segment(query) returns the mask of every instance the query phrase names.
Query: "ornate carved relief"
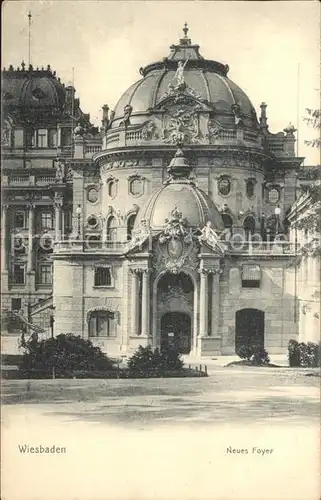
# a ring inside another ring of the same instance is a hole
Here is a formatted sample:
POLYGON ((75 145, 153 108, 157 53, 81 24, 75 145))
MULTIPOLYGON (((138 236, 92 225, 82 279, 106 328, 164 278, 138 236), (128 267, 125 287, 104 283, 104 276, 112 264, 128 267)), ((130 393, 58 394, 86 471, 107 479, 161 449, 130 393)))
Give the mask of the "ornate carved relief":
POLYGON ((187 220, 182 218, 182 213, 177 210, 175 206, 166 220, 166 225, 164 230, 159 236, 154 246, 154 251, 153 264, 155 268, 164 268, 177 275, 184 265, 193 268, 198 267, 198 256, 199 248, 197 240, 188 225, 187 220))
POLYGON ((133 160, 119 160, 111 161, 101 166, 101 173, 103 173, 111 169, 122 168, 131 168, 139 166, 145 166, 149 163, 148 162, 147 160, 139 160, 137 159, 133 160))
POLYGON ((162 140, 167 143, 177 144, 182 143, 188 144, 189 143, 194 144, 199 142, 199 117, 195 107, 188 106, 183 104, 181 105, 174 105, 164 114, 163 119, 162 140))
POLYGON ((220 133, 220 128, 214 119, 210 119, 209 118, 207 127, 208 129, 207 140, 208 138, 210 142, 218 138, 220 133))
POLYGON ((156 132, 156 126, 154 121, 152 120, 150 120, 143 126, 142 131, 142 139, 145 140, 149 140, 156 139, 158 138, 158 134, 156 132))

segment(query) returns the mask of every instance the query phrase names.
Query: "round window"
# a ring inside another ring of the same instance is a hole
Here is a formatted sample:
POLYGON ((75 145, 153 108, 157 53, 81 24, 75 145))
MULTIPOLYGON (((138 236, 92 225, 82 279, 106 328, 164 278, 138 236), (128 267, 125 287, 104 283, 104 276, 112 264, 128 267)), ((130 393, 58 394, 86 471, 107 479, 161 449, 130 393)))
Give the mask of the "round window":
POLYGON ((87 193, 87 199, 90 203, 94 203, 97 202, 98 198, 98 190, 95 188, 90 188, 87 193))
POLYGON ((268 198, 269 202, 274 204, 278 203, 279 199, 280 199, 280 195, 279 191, 275 188, 273 188, 269 190, 268 194, 268 198))
POLYGON ((98 220, 96 216, 94 215, 92 215, 88 217, 87 221, 87 225, 91 228, 96 228, 98 224, 98 220))
POLYGON ((228 195, 231 189, 231 184, 230 180, 226 178, 223 178, 219 180, 218 187, 219 193, 224 196, 228 195))

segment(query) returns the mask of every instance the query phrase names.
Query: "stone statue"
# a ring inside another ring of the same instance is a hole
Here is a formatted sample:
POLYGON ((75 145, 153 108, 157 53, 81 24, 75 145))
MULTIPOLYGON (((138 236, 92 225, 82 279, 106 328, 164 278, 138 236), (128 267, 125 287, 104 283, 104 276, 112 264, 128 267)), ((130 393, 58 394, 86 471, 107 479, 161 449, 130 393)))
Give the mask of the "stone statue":
POLYGON ((129 243, 129 248, 132 248, 143 244, 151 235, 151 229, 146 220, 144 219, 140 222, 140 227, 132 232, 132 238, 130 242, 129 243))
POLYGON ((62 161, 58 160, 56 162, 56 181, 59 182, 63 182, 64 176, 64 164, 62 161))
POLYGON ((78 138, 83 136, 85 132, 85 129, 79 124, 81 123, 78 123, 75 128, 73 132, 74 138, 78 138))
POLYGON ((217 234, 212 227, 212 225, 211 221, 207 221, 206 225, 201 229, 201 235, 199 236, 199 240, 200 242, 204 242, 206 243, 214 249, 218 248, 221 252, 222 251, 224 250, 224 246, 219 242, 219 238, 217 234))
POLYGON ((178 87, 182 86, 185 82, 184 77, 184 70, 188 61, 187 59, 184 63, 181 61, 178 62, 178 66, 174 77, 177 83, 177 87, 178 87))

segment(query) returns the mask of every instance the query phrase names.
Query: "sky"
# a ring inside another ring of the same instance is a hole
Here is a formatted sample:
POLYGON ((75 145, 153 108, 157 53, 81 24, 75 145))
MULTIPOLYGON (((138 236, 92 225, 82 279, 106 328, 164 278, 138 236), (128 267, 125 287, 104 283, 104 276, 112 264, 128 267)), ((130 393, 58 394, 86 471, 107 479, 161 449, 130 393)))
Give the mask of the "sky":
POLYGON ((230 65, 229 77, 246 92, 258 112, 261 101, 268 103, 267 113, 270 132, 275 133, 281 131, 291 122, 299 129, 299 156, 306 156, 305 165, 312 165, 320 162, 320 152, 304 144, 305 140, 315 137, 316 133, 303 122, 306 108, 318 108, 320 99, 319 29, 320 17, 320 6, 318 1, 203 1, 199 0, 183 1, 131 1, 87 0, 49 1, 7 0, 2 5, 2 66, 19 65, 23 60, 28 63, 28 11, 32 13, 31 32, 31 62, 36 68, 50 64, 64 83, 71 84, 74 74, 74 83, 83 111, 91 113, 92 121, 98 126, 101 122, 101 106, 106 103, 112 109, 122 94, 131 84, 140 79, 139 68, 168 55, 170 45, 179 41, 185 21, 189 24, 191 41, 200 45, 200 51, 203 57, 230 65))

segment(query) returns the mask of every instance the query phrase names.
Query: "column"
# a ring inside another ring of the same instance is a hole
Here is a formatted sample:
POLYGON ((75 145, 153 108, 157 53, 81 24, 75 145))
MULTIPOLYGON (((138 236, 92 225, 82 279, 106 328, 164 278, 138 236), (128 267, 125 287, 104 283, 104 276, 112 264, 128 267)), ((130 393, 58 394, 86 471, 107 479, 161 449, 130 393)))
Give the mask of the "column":
POLYGON ((200 329, 199 333, 201 337, 208 336, 208 270, 202 268, 200 271, 200 329))
POLYGON ((61 225, 62 211, 63 199, 61 195, 56 195, 54 200, 55 212, 55 241, 57 242, 61 240, 61 225))
POLYGON ((28 230, 28 253, 27 268, 27 272, 29 273, 33 271, 33 248, 34 226, 34 220, 35 206, 31 204, 29 207, 29 211, 28 230))
POLYGON ((151 308, 150 299, 150 277, 149 279, 150 272, 149 268, 142 271, 142 333, 141 331, 142 336, 148 337, 150 328, 149 329, 150 323, 150 306, 151 308))
POLYGON ((131 297, 131 334, 136 337, 139 332, 138 331, 138 312, 139 278, 139 270, 137 269, 131 269, 132 276, 131 297))
POLYGON ((219 336, 219 326, 220 312, 219 308, 220 300, 220 287, 219 289, 220 270, 215 268, 212 272, 212 288, 211 311, 212 316, 211 319, 211 334, 214 338, 219 336))
POLYGON ((7 272, 8 270, 8 258, 7 237, 7 219, 8 205, 2 205, 2 209, 1 230, 1 272, 7 272))

